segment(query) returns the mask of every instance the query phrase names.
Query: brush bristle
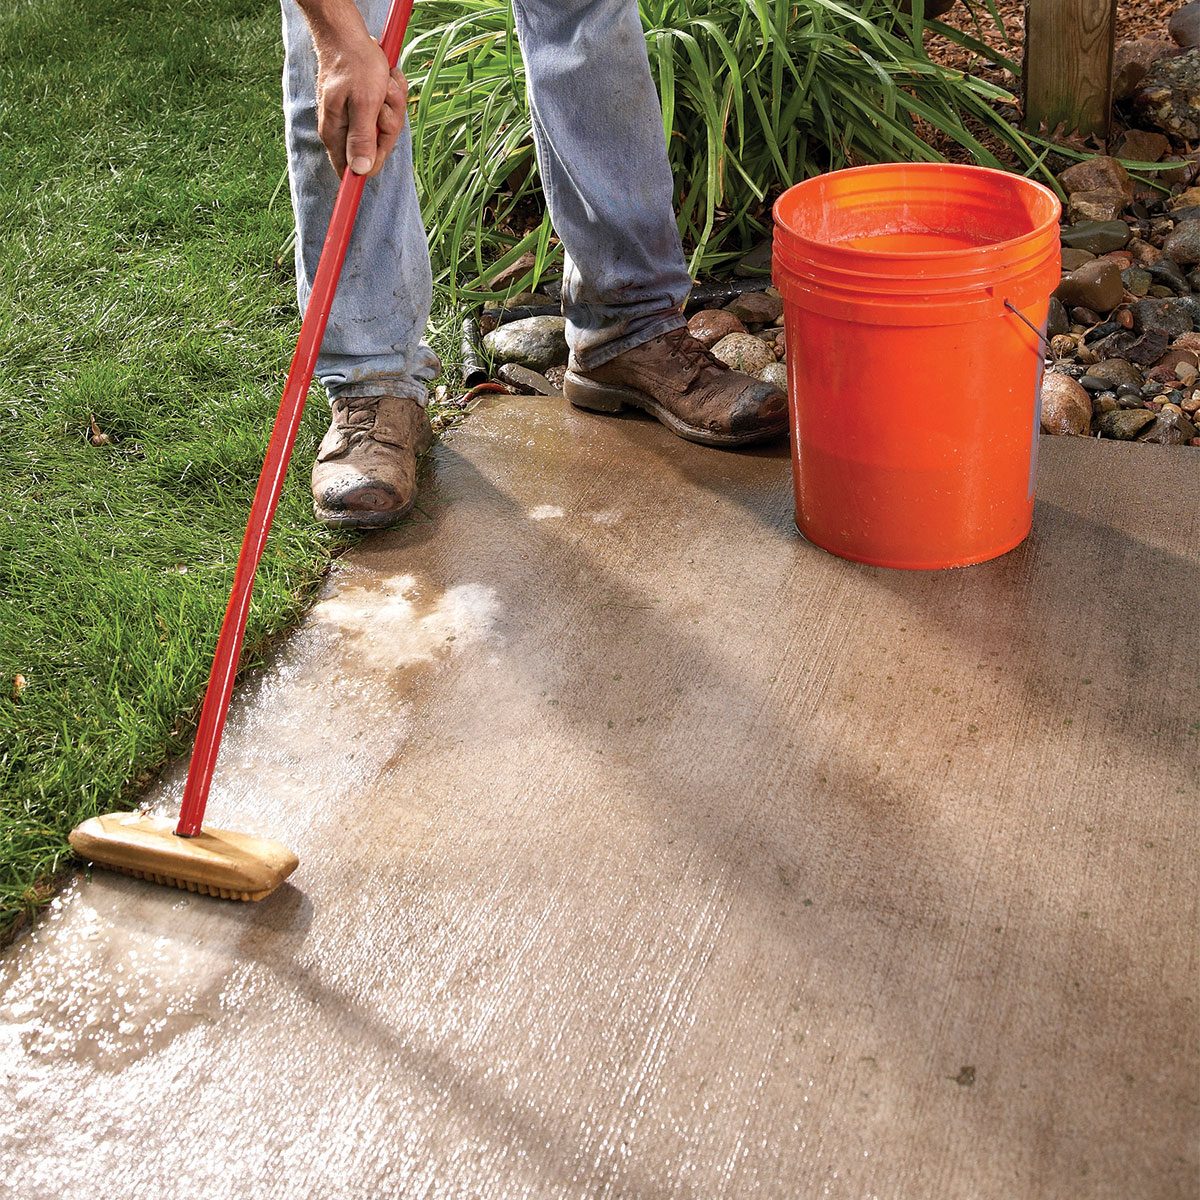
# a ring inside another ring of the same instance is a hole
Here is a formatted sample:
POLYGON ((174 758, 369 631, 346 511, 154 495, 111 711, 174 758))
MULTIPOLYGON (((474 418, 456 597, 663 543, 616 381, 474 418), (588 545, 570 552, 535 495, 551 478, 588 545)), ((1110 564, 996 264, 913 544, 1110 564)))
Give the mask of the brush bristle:
POLYGON ((249 902, 264 898, 269 892, 260 892, 254 893, 221 888, 194 881, 107 863, 96 863, 103 868, 158 884, 224 899, 249 902))

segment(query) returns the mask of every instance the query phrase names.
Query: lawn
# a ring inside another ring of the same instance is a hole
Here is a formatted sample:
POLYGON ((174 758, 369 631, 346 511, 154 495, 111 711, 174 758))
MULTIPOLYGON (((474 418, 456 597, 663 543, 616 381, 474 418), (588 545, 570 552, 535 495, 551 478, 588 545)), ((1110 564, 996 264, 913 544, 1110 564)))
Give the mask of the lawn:
MULTIPOLYGON (((2 414, 0 520, 0 933, 40 898, 68 855, 64 834, 80 819, 99 810, 133 805, 137 788, 187 743, 204 683, 245 518, 297 329, 291 264, 276 262, 292 223, 285 191, 271 201, 285 163, 278 100, 281 57, 277 7, 249 0, 35 0, 9 0, 0 16, 0 408, 2 414)), ((260 650, 303 611, 337 543, 312 521, 306 471, 326 419, 324 403, 311 403, 260 577, 246 644, 260 650)))

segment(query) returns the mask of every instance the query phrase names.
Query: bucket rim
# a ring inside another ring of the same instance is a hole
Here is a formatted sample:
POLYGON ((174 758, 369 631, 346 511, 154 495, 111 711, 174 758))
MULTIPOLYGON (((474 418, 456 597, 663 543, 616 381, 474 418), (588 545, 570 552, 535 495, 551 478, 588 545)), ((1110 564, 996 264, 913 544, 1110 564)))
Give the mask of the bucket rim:
POLYGON ((915 260, 925 262, 949 262, 969 256, 1003 252, 1043 238, 1060 224, 1062 212, 1061 201, 1054 191, 1045 185, 1016 173, 972 164, 899 162, 874 164, 825 172, 793 184, 778 197, 772 207, 774 225, 799 247, 809 247, 821 254, 840 256, 867 256, 880 260, 895 262, 915 260), (786 198, 798 189, 814 186, 835 176, 874 174, 899 170, 935 174, 961 174, 996 177, 1033 189, 1051 202, 1051 214, 1045 221, 1017 237, 965 249, 910 251, 872 250, 813 239, 795 231, 781 216, 781 207, 786 198))

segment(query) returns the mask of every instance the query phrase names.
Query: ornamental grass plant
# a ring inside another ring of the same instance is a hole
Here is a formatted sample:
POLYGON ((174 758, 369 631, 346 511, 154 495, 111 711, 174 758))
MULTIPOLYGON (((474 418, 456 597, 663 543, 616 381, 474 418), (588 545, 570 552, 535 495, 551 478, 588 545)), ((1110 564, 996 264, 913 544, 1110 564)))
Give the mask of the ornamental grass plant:
MULTIPOLYGON (((907 13, 893 0, 640 0, 652 71, 660 93, 680 224, 693 274, 717 270, 765 236, 772 197, 794 181, 834 168, 883 161, 943 160, 942 148, 957 147, 976 163, 1042 172, 1040 152, 996 110, 1016 98, 992 83, 934 64, 923 49, 928 29, 994 58, 977 37, 924 17, 922 0, 907 13)), ((537 261, 519 284, 536 282, 560 257, 541 203, 521 59, 508 0, 419 0, 402 62, 416 98, 412 111, 417 176, 438 280, 468 296, 492 296, 491 279, 530 252, 537 261)), ((976 10, 978 20, 1001 22, 993 5, 976 10)), ((1015 75, 1017 64, 1001 60, 1015 75)))

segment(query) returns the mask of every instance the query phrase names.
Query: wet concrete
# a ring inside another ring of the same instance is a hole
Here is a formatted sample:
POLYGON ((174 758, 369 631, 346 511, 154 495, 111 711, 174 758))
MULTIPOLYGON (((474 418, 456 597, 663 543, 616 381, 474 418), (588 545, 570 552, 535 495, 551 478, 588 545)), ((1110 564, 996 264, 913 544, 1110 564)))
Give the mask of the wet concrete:
MULTIPOLYGON (((0 1194, 35 1200, 76 1197, 683 1197, 1194 1197, 1197 1183, 1197 785, 1200 765, 1198 453, 1060 438, 1044 442, 1037 530, 1027 545, 996 563, 948 574, 896 574, 844 563, 800 542, 790 525, 787 465, 781 452, 734 456, 680 444, 651 422, 589 417, 531 398, 497 403, 439 448, 420 517, 339 563, 327 598, 269 671, 240 691, 210 812, 216 823, 279 837, 302 856, 293 883, 259 906, 235 906, 102 874, 76 884, 0 962, 0 1194)), ((165 808, 179 801, 178 773, 154 797, 165 808)))

